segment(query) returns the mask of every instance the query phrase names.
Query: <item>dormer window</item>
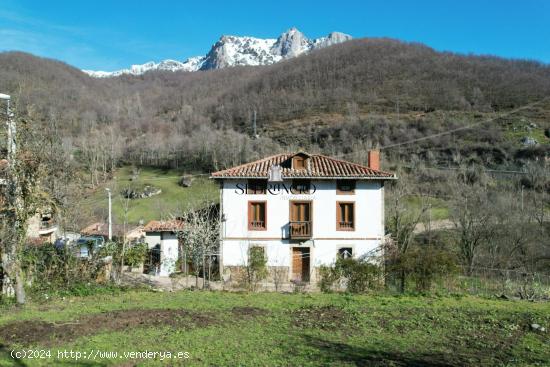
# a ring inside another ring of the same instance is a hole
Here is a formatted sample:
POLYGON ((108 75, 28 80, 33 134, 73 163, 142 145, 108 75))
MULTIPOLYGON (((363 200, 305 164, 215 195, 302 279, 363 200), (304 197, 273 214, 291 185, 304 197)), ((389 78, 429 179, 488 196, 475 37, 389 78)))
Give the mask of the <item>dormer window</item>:
POLYGON ((309 156, 306 154, 302 153, 298 153, 292 157, 292 169, 297 170, 306 170, 309 156))

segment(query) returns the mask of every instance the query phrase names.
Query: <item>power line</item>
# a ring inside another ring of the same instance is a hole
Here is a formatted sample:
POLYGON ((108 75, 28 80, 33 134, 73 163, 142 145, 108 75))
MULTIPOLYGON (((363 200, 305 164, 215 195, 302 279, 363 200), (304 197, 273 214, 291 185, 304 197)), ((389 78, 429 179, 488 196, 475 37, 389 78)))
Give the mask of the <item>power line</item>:
POLYGON ((429 139, 446 135, 465 130, 470 129, 476 126, 503 118, 528 108, 530 108, 542 103, 548 99, 548 97, 541 100, 525 105, 504 113, 498 115, 498 116, 484 120, 461 127, 422 137, 413 139, 399 143, 391 144, 385 146, 379 147, 380 150, 392 148, 413 143, 429 139))

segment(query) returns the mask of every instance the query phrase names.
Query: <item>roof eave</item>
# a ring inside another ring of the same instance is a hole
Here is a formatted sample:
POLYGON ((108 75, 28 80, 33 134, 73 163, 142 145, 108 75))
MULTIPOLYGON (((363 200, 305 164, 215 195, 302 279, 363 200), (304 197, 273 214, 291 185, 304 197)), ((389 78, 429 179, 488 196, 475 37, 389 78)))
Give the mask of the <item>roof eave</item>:
MULTIPOLYGON (((283 179, 311 179, 326 180, 343 179, 366 180, 396 180, 398 176, 388 176, 390 177, 382 176, 375 176, 371 177, 365 176, 305 176, 287 177, 283 177, 283 179)), ((266 176, 211 176, 209 178, 214 180, 233 179, 267 179, 269 178, 266 176)))

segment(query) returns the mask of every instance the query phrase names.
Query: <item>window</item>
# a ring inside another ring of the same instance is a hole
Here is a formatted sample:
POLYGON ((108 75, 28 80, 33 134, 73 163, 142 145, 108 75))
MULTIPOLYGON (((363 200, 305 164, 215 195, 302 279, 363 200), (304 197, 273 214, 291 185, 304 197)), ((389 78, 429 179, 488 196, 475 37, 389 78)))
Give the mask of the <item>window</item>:
POLYGON ((298 170, 302 169, 306 169, 306 158, 303 156, 297 155, 292 158, 292 168, 298 170))
POLYGON ((309 194, 310 192, 311 183, 310 180, 293 180, 291 190, 292 194, 309 194))
POLYGON ((266 202, 264 201, 258 202, 260 201, 250 201, 248 205, 248 230, 266 230, 266 202))
POLYGON ((355 207, 353 202, 337 202, 337 222, 336 224, 337 230, 344 231, 353 231, 355 227, 354 221, 355 213, 355 207))
POLYGON ((247 183, 247 194, 252 195, 266 194, 267 185, 267 181, 266 180, 256 179, 249 179, 247 183))
POLYGON ((342 195, 350 194, 354 194, 356 184, 355 180, 337 180, 336 183, 337 190, 337 194, 342 195))
POLYGON ((353 256, 353 251, 351 247, 344 247, 338 249, 338 257, 342 259, 346 259, 354 257, 353 256))

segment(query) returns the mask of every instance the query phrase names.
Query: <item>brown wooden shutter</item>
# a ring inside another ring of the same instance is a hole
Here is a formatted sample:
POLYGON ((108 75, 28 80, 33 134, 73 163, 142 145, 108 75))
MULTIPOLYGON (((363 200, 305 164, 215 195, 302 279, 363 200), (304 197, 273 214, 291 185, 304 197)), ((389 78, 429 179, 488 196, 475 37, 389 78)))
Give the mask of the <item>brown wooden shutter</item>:
POLYGON ((267 218, 266 201, 249 201, 248 206, 248 230, 265 230, 267 227, 267 218))

